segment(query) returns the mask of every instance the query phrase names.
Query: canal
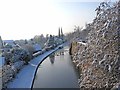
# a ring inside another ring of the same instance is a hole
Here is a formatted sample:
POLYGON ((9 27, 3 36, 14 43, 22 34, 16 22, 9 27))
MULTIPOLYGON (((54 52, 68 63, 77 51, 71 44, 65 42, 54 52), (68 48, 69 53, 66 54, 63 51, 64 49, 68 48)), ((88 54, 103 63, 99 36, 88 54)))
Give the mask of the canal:
POLYGON ((71 58, 69 54, 69 47, 68 46, 64 47, 65 48, 59 50, 52 54, 43 61, 40 65, 37 71, 33 86, 33 88, 79 88, 78 82, 79 74, 72 62, 71 58))

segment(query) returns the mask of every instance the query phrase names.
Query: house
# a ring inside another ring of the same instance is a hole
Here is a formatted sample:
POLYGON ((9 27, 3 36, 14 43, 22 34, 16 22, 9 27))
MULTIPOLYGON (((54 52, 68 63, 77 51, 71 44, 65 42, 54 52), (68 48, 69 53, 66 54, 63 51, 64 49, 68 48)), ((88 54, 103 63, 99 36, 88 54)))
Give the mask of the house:
POLYGON ((34 52, 34 53, 40 51, 42 51, 42 49, 40 45, 38 44, 34 44, 33 47, 35 51, 34 52))
POLYGON ((4 45, 4 46, 3 50, 9 52, 11 50, 9 49, 16 48, 21 48, 19 44, 18 44, 13 40, 5 40, 3 41, 4 45))
POLYGON ((20 39, 22 40, 15 40, 14 42, 19 45, 22 46, 29 43, 27 42, 29 41, 25 40, 20 39))
POLYGON ((62 44, 63 42, 64 41, 60 38, 56 36, 54 39, 55 44, 58 45, 62 44))
POLYGON ((54 44, 54 36, 50 35, 49 39, 48 40, 46 45, 49 47, 50 46, 54 44))
POLYGON ((12 40, 4 40, 3 43, 4 41, 4 45, 10 45, 12 47, 16 46, 15 42, 12 40))
POLYGON ((54 48, 56 45, 55 46, 54 36, 50 35, 50 36, 45 44, 44 44, 46 51, 50 51, 49 50, 54 48))

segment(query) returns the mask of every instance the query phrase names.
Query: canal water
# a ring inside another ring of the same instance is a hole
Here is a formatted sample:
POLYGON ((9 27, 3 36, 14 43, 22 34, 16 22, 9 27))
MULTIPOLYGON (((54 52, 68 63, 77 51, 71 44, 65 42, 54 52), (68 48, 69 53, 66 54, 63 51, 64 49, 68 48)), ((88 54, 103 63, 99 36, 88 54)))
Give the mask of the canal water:
POLYGON ((79 74, 72 62, 71 58, 69 54, 69 47, 68 46, 64 47, 65 48, 59 50, 52 54, 43 61, 39 67, 37 71, 33 86, 33 88, 79 88, 78 82, 79 74))

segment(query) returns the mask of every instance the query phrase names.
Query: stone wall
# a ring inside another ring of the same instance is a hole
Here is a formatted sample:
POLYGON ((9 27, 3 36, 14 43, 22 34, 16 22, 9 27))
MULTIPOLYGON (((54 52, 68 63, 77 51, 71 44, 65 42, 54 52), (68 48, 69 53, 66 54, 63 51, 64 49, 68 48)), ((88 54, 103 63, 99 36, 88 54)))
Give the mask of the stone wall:
POLYGON ((74 55, 73 54, 78 52, 78 43, 74 41, 74 42, 71 43, 71 46, 69 51, 70 55, 74 55))
POLYGON ((114 4, 113 6, 109 6, 109 4, 104 2, 100 4, 100 6, 96 9, 97 13, 97 15, 95 19, 93 21, 86 29, 91 29, 87 38, 88 38, 87 43, 85 44, 81 42, 76 42, 76 44, 71 44, 71 52, 73 59, 73 63, 74 61, 79 68, 80 68, 81 72, 79 83, 80 83, 80 88, 97 88, 95 89, 103 88, 107 88, 111 89, 119 86, 120 84, 120 57, 119 59, 120 52, 119 54, 120 48, 120 40, 119 42, 120 34, 120 23, 119 18, 120 14, 119 10, 120 10, 119 4, 120 6, 120 0, 119 2, 114 4), (78 52, 75 52, 76 51, 78 52))

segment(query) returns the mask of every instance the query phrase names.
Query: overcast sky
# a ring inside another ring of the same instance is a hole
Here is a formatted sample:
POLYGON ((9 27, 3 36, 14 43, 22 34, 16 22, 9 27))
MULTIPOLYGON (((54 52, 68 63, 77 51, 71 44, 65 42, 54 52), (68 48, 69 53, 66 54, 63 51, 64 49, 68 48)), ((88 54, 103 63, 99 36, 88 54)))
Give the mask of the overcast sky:
MULTIPOLYGON (((95 10, 97 6, 98 6, 100 2, 98 1, 104 1, 102 0, 91 0, 91 2, 87 0, 0 0, 0 36, 2 36, 2 39, 7 40, 14 39, 12 40, 24 39, 28 39, 32 38, 36 35, 45 34, 43 35, 50 34, 57 35, 58 33, 58 28, 61 27, 63 28, 63 32, 66 33, 74 30, 74 25, 78 25, 79 26, 84 27, 85 23, 91 22, 94 18, 96 14, 95 15, 95 10)), ((111 0, 113 1, 115 0, 111 0)))

